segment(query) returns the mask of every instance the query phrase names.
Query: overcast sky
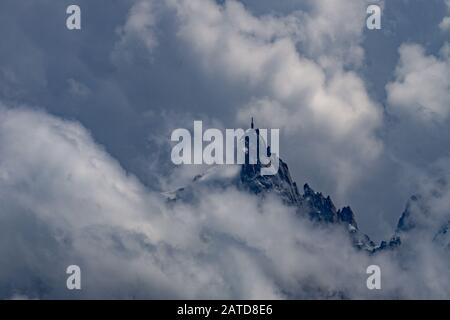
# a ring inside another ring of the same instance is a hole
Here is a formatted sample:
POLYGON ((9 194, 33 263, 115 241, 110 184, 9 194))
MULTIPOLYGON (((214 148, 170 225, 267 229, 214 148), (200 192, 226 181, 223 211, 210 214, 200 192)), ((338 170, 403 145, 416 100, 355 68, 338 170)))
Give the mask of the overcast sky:
MULTIPOLYGON (((450 2, 444 0, 346 1, 322 0, 248 1, 176 0, 159 1, 143 0, 77 0, 82 12, 82 30, 70 31, 65 27, 67 6, 75 1, 54 0, 24 1, 2 0, 0 6, 0 98, 4 119, 2 147, 15 159, 11 144, 27 144, 28 132, 22 138, 17 130, 28 130, 40 124, 67 121, 81 132, 82 140, 105 152, 108 159, 147 192, 171 190, 184 184, 203 168, 174 168, 170 160, 170 133, 177 128, 192 128, 193 120, 203 120, 206 126, 222 128, 246 128, 252 115, 260 128, 280 128, 280 153, 298 184, 309 183, 313 189, 330 195, 338 207, 350 205, 355 213, 360 229, 377 241, 390 237, 409 197, 420 190, 420 184, 450 162, 450 23, 445 18, 450 15, 450 2), (373 2, 382 7, 382 30, 366 30, 366 7, 373 2), (41 111, 28 115, 6 113, 19 107, 41 111)), ((51 144, 43 143, 49 154, 56 153, 51 144)), ((39 188, 51 190, 56 186, 43 183, 39 188)), ((54 161, 68 162, 58 154, 54 161)), ((51 158, 43 157, 43 161, 52 162, 51 158)))

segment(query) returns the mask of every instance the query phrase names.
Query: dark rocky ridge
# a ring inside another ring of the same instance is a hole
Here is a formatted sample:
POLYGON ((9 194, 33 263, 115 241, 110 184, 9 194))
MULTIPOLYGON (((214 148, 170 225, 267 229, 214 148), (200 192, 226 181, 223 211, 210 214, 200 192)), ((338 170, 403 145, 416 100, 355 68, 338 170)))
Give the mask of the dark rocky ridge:
MULTIPOLYGON (((248 192, 263 197, 268 193, 277 195, 286 205, 295 207, 298 215, 305 215, 313 222, 321 225, 346 228, 353 244, 357 248, 373 254, 385 250, 391 250, 400 246, 402 236, 416 227, 416 220, 422 215, 426 215, 428 210, 427 203, 421 195, 415 195, 410 198, 399 220, 393 236, 389 241, 383 241, 377 246, 370 237, 359 230, 355 215, 349 206, 337 209, 329 195, 325 197, 321 192, 315 192, 307 183, 303 187, 303 193, 300 192, 296 183, 291 177, 288 166, 283 160, 278 158, 279 162, 279 171, 274 175, 260 175, 261 165, 258 158, 257 164, 251 164, 247 162, 240 167, 240 171, 237 177, 224 179, 220 178, 210 179, 204 179, 208 174, 196 176, 191 185, 171 193, 166 193, 170 201, 196 201, 193 190, 195 184, 207 183, 209 188, 224 188, 233 185, 244 192, 248 192)), ((450 250, 450 239, 449 235, 450 221, 438 230, 434 237, 436 241, 441 243, 450 250)), ((258 134, 258 129, 253 129, 253 120, 251 129, 258 134)), ((438 193, 434 192, 433 197, 438 193)), ((270 152, 268 148, 268 156, 270 152)))
POLYGON ((348 206, 338 210, 329 196, 325 197, 322 193, 316 192, 306 183, 303 188, 303 194, 300 193, 296 184, 291 177, 287 164, 279 158, 279 169, 277 174, 265 176, 260 175, 260 165, 245 164, 241 166, 240 177, 238 183, 238 187, 249 192, 263 196, 267 193, 275 194, 281 198, 286 205, 297 207, 298 214, 307 214, 312 221, 323 224, 332 225, 338 225, 347 228, 355 247, 366 250, 370 252, 376 252, 379 248, 368 236, 360 232, 352 209, 348 206))

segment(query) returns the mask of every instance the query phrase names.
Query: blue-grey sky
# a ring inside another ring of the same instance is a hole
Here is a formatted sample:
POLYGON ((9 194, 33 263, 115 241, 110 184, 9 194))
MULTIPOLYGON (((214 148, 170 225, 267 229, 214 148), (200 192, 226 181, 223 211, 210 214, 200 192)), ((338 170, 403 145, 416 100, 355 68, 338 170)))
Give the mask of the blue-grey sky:
MULTIPOLYGON (((90 131, 97 142, 105 147, 126 169, 135 174, 151 188, 160 188, 148 167, 161 166, 161 170, 170 170, 169 149, 161 141, 174 127, 192 127, 192 119, 218 121, 224 127, 244 126, 244 121, 236 122, 238 112, 259 99, 273 99, 264 84, 246 85, 245 75, 224 76, 220 64, 220 57, 214 62, 214 52, 196 52, 196 44, 180 35, 183 25, 181 14, 176 12, 175 5, 152 4, 138 18, 152 20, 126 29, 127 19, 131 19, 134 1, 77 1, 82 10, 82 31, 70 31, 65 28, 65 9, 70 1, 6 1, 2 2, 0 25, 2 39, 0 85, 1 101, 13 105, 25 105, 42 108, 57 116, 78 121, 90 131), (208 58, 201 54, 211 55, 209 70, 201 64, 208 58)), ((292 24, 291 36, 299 54, 320 65, 319 56, 329 54, 336 68, 352 71, 362 83, 365 92, 378 110, 380 119, 370 125, 370 132, 352 131, 347 143, 352 144, 355 135, 370 135, 382 149, 368 159, 351 148, 335 158, 335 148, 342 148, 341 142, 328 145, 318 137, 309 137, 299 129, 282 136, 281 149, 282 156, 290 166, 295 179, 300 184, 308 182, 316 189, 332 196, 340 206, 348 204, 354 208, 363 229, 377 238, 390 234, 407 198, 415 189, 413 178, 404 172, 412 166, 421 171, 440 158, 448 156, 447 148, 443 147, 449 136, 445 117, 437 122, 413 124, 403 118, 387 100, 386 84, 396 80, 395 70, 399 62, 399 47, 404 44, 416 44, 424 49, 423 55, 437 57, 450 32, 440 29, 439 24, 448 13, 445 1, 402 1, 379 2, 383 7, 381 30, 367 30, 364 26, 366 14, 364 1, 351 1, 347 4, 327 1, 316 5, 309 1, 242 1, 242 9, 255 18, 271 15, 280 19, 287 16, 295 16, 300 20, 292 24), (332 169, 336 163, 349 161, 349 167, 340 173, 332 169), (344 46, 355 46, 361 51, 355 59, 344 46), (348 176, 354 167, 354 177, 347 182, 341 175, 348 176), (333 6, 348 8, 336 10, 333 6)), ((310 120, 306 117, 293 119, 301 127, 310 120)), ((230 68, 241 68, 247 57, 243 57, 241 62, 231 63, 230 68)), ((262 122, 266 119, 255 114, 261 125, 272 125, 262 122)), ((306 83, 311 75, 306 73, 301 76, 306 83)), ((201 41, 203 34, 193 34, 201 41)), ((322 130, 319 123, 312 130, 322 130)), ((298 98, 298 104, 309 103, 298 98)), ((328 102, 332 109, 333 99, 328 102)))
MULTIPOLYGON (((134 1, 77 1, 82 10, 82 31, 68 31, 65 27, 65 9, 71 1, 6 1, 2 2, 0 25, 2 39, 0 85, 1 101, 14 105, 21 104, 42 108, 55 115, 79 121, 126 169, 135 174, 151 188, 160 188, 148 167, 159 166, 168 170, 169 148, 156 143, 177 126, 192 127, 192 119, 219 121, 224 128, 244 125, 243 121, 236 123, 236 114, 251 102, 265 97, 267 88, 243 85, 239 78, 226 78, 220 69, 204 70, 201 54, 191 50, 194 45, 180 36, 180 15, 175 12, 174 5, 153 4, 140 18, 151 19, 150 23, 124 29, 134 1), (146 42, 149 36, 154 43, 149 46, 146 42)), ((347 4, 332 2, 315 5, 310 1, 242 1, 242 8, 256 18, 271 15, 280 18, 297 15, 300 19, 292 37, 299 53, 317 63, 320 50, 328 50, 338 65, 348 53, 339 48, 350 44, 362 50, 357 67, 346 61, 343 67, 355 73, 363 83, 366 92, 382 116, 370 133, 384 148, 352 182, 345 182, 330 168, 336 165, 333 148, 342 146, 302 147, 303 139, 313 139, 312 143, 324 143, 308 136, 299 130, 281 142, 281 153, 290 166, 294 177, 300 185, 307 181, 316 189, 331 195, 339 205, 351 205, 356 212, 362 228, 376 237, 388 236, 409 195, 414 192, 414 183, 402 172, 409 166, 417 166, 416 170, 426 170, 431 163, 449 154, 442 145, 448 141, 449 134, 445 120, 424 129, 402 120, 387 100, 386 84, 396 80, 395 70, 399 62, 399 49, 402 44, 416 44, 422 47, 425 55, 438 57, 450 33, 439 28, 439 24, 448 12, 444 1, 401 1, 379 2, 383 7, 381 30, 367 30, 364 26, 366 15, 364 1, 351 1, 347 4), (317 20, 305 27, 308 14, 317 20), (326 9, 327 6, 349 7, 341 10, 326 9), (349 12, 347 17, 340 17, 340 10, 349 12), (316 40, 307 37, 317 31, 316 40), (319 166, 316 157, 322 158, 319 166)), ((363 156, 352 162, 355 155, 344 153, 338 161, 349 161, 349 166, 362 167, 363 156)), ((296 123, 308 122, 308 118, 297 118, 296 123)), ((301 76, 307 82, 310 75, 306 73, 301 76)), ((237 61, 234 67, 242 68, 237 61)), ((208 64, 214 64, 214 56, 208 64)))
MULTIPOLYGON (((170 160, 170 132, 179 127, 192 128, 193 120, 203 120, 207 126, 223 128, 246 127, 252 115, 262 128, 281 128, 280 153, 298 184, 308 183, 316 190, 330 195, 338 207, 350 205, 355 213, 360 229, 377 241, 390 237, 410 195, 419 191, 424 180, 434 176, 437 167, 449 168, 450 148, 450 24, 446 18, 450 16, 450 2, 445 0, 340 1, 286 0, 282 1, 252 0, 240 1, 184 0, 97 0, 57 1, 51 0, 23 1, 3 0, 0 5, 0 102, 4 110, 34 109, 57 120, 42 120, 43 115, 16 115, 11 122, 28 131, 45 123, 58 127, 63 120, 76 123, 90 134, 88 139, 80 132, 80 140, 105 152, 110 160, 148 192, 171 190, 184 184, 204 167, 174 168, 170 160), (73 2, 81 7, 82 29, 70 31, 66 27, 66 7, 73 2), (381 30, 369 30, 365 27, 367 6, 374 3, 382 7, 381 30)), ((61 162, 56 141, 54 151, 51 143, 42 145, 61 162)), ((3 128, 6 142, 14 141, 16 131, 9 136, 3 128)), ((39 188, 51 190, 55 186, 43 184, 39 188)), ((2 148, 12 152, 9 145, 2 148)))

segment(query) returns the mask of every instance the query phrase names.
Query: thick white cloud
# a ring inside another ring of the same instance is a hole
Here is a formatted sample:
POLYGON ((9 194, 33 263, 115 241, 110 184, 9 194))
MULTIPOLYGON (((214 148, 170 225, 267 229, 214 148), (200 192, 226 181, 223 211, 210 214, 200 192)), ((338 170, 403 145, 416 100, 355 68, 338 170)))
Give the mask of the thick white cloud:
POLYGON ((449 297, 450 291, 447 274, 448 256, 426 240, 416 246, 416 255, 403 257, 400 268, 393 252, 372 256, 357 251, 352 247, 344 229, 314 226, 270 196, 262 200, 230 188, 217 190, 193 189, 199 201, 169 205, 157 194, 149 192, 136 178, 128 174, 100 147, 94 143, 85 129, 76 123, 65 121, 30 109, 1 109, 0 114, 0 185, 0 251, 4 262, 0 271, 0 296, 8 298, 26 297, 31 298, 100 298, 162 297, 179 298, 260 298, 315 297, 329 298, 430 297, 449 297), (65 289, 65 268, 71 263, 82 267, 82 292, 73 292, 65 289), (367 291, 365 269, 370 264, 379 264, 382 269, 382 291, 367 291), (427 265, 431 255, 435 264, 427 265))
MULTIPOLYGON (((405 269, 399 270, 395 252, 371 258, 355 253, 342 232, 313 229, 309 222, 294 219, 290 210, 271 200, 261 209, 253 198, 230 189, 225 191, 197 190, 201 194, 209 194, 198 203, 167 207, 158 194, 150 192, 134 177, 123 170, 116 160, 98 146, 80 125, 26 109, 2 111, 0 117, 0 249, 3 260, 0 276, 0 297, 77 297, 77 293, 65 290, 65 266, 74 263, 82 265, 85 288, 78 297, 230 297, 236 298, 311 297, 310 286, 319 285, 325 289, 322 296, 332 296, 333 292, 343 290, 351 297, 449 297, 448 257, 429 242, 430 233, 418 233, 420 241, 411 241, 410 252, 401 263, 405 269), (365 287, 365 267, 370 263, 381 264, 384 278, 382 292, 369 292, 365 287)), ((7 40, 23 52, 34 52, 31 56, 7 59, 3 95, 27 102, 19 92, 28 92, 28 100, 44 105, 48 99, 52 101, 51 112, 75 117, 96 131, 96 137, 112 148, 125 149, 145 134, 158 135, 153 122, 170 129, 192 123, 192 118, 183 122, 186 110, 211 116, 217 105, 210 102, 224 98, 221 107, 243 125, 252 114, 260 127, 282 127, 282 151, 297 181, 321 181, 319 188, 336 198, 336 193, 345 190, 363 175, 370 182, 377 173, 374 163, 383 147, 376 134, 382 126, 381 108, 369 98, 358 70, 365 56, 361 44, 365 22, 365 1, 304 1, 300 11, 287 14, 258 15, 249 8, 231 0, 223 7, 212 1, 171 1, 136 1, 127 17, 123 16, 129 5, 101 7, 111 16, 110 24, 91 29, 79 44, 62 32, 59 38, 50 32, 47 41, 35 41, 40 29, 22 26, 28 17, 25 10, 5 18, 5 26, 15 26, 8 20, 19 16, 17 32, 5 34, 7 40), (181 123, 174 126, 158 115, 155 105, 164 109, 176 108, 172 117, 181 123), (64 68, 45 58, 56 49, 67 57, 64 68), (110 36, 116 24, 123 22, 115 47, 110 36), (67 84, 70 99, 64 100, 56 83, 67 84), (41 70, 39 81, 28 84, 30 70, 41 70), (107 57, 113 49, 112 59, 120 73, 114 73, 107 57), (81 107, 71 100, 74 96, 90 101, 81 107), (141 58, 160 59, 154 63, 134 58, 141 58), (38 59, 30 65, 28 60, 37 53, 38 59), (28 46, 16 39, 30 39, 28 46), (114 113, 114 106, 128 113, 114 113), (134 132, 136 124, 146 129, 134 132)), ((376 186, 363 185, 364 193, 342 196, 340 200, 353 205, 355 198, 369 199, 392 181, 388 180, 376 186)), ((415 125, 399 128, 403 135, 395 135, 400 145, 409 145, 417 152, 414 134, 421 136, 415 125)), ((429 138, 421 146, 431 158, 446 144, 429 138)), ((447 45, 439 58, 422 53, 420 61, 429 59, 440 66, 449 58, 447 45)), ((420 157, 404 153, 393 155, 407 164, 420 157)), ((439 208, 445 208, 447 197, 431 202, 439 208)), ((403 204, 404 197, 394 193, 388 196, 403 204)), ((368 200, 364 205, 370 211, 376 200, 368 200)), ((162 167, 156 167, 150 176, 157 177, 162 167)), ((196 169, 188 168, 186 177, 191 178, 196 169)), ((433 138, 443 132, 432 128, 433 138)), ((153 147, 151 157, 162 151, 153 147)), ((402 110, 397 106, 388 106, 388 110, 402 110)), ((55 23, 49 18, 47 31, 55 23)), ((120 156, 124 165, 128 153, 120 156)), ((173 185, 164 175, 165 185, 173 185)))
POLYGON ((228 1, 222 6, 207 0, 189 1, 168 1, 176 10, 180 22, 179 35, 190 49, 199 65, 226 85, 236 85, 253 97, 246 105, 239 106, 238 121, 244 125, 252 115, 260 122, 267 126, 281 129, 286 139, 281 148, 298 151, 306 167, 313 165, 307 161, 309 155, 317 168, 317 162, 341 192, 345 191, 380 153, 382 144, 375 134, 382 122, 381 108, 369 98, 363 80, 354 72, 346 70, 347 58, 357 64, 362 58, 363 52, 360 46, 365 15, 364 3, 352 2, 344 6, 335 2, 318 1, 311 2, 312 12, 295 12, 287 16, 253 16, 240 2, 228 1), (334 165, 330 165, 329 158, 320 156, 319 144, 322 149, 331 150, 334 165))
POLYGON ((112 53, 112 59, 117 62, 118 59, 124 59, 130 62, 133 56, 134 50, 137 46, 142 45, 146 50, 151 52, 158 45, 157 34, 156 35, 157 13, 158 7, 155 1, 143 0, 138 0, 131 8, 128 14, 125 24, 121 27, 117 28, 116 32, 120 37, 119 41, 117 42, 114 50, 112 53))
MULTIPOLYGON (((160 196, 149 192, 132 176, 125 173, 114 159, 93 143, 88 133, 78 124, 61 120, 36 111, 20 110, 2 110, 0 114, 0 148, 2 156, 0 161, 1 233, 5 238, 0 251, 12 266, 2 269, 1 276, 5 285, 0 290, 4 297, 25 295, 31 298, 60 297, 71 297, 70 292, 64 289, 65 266, 78 263, 82 268, 84 288, 81 294, 87 297, 190 297, 281 298, 286 294, 301 295, 300 279, 313 277, 308 283, 329 286, 327 279, 333 278, 332 268, 340 268, 344 260, 333 266, 329 264, 320 274, 316 272, 322 258, 334 260, 335 249, 357 261, 367 259, 353 252, 342 232, 318 231, 316 235, 314 230, 295 217, 294 212, 275 201, 270 201, 262 212, 254 198, 231 189, 226 192, 212 191, 196 205, 181 204, 171 208, 165 204, 160 196), (36 225, 41 235, 36 239, 27 232, 37 232, 36 225), (44 289, 29 284, 34 281, 43 283, 44 289), (333 247, 336 240, 341 241, 340 249, 333 247), (295 249, 303 242, 306 249, 295 249), (310 241, 320 237, 323 241, 310 241), (331 253, 322 256, 323 251, 331 253)), ((335 281, 342 283, 349 274, 335 281)))
POLYGON ((439 23, 439 27, 444 31, 446 31, 450 30, 450 17, 444 17, 440 24, 439 23))
POLYGON ((392 112, 398 114, 407 116, 420 121, 436 121, 441 122, 447 120, 450 113, 450 60, 448 56, 444 54, 446 50, 442 50, 442 57, 438 57, 426 54, 424 48, 416 44, 404 44, 399 48, 400 60, 395 72, 396 77, 395 81, 387 84, 388 101, 392 112))
MULTIPOLYGON (((318 1, 306 1, 312 9, 307 12, 301 13, 298 23, 300 25, 298 36, 300 40, 299 50, 310 58, 315 60, 320 63, 323 67, 332 67, 336 65, 359 66, 362 62, 364 58, 364 52, 360 45, 362 38, 362 32, 365 25, 366 14, 366 9, 369 4, 374 4, 374 1, 351 1, 344 4, 340 1, 336 0, 320 0, 318 1)), ((383 2, 379 0, 377 4, 383 7, 383 2)))
MULTIPOLYGON (((439 26, 443 32, 448 31, 450 30, 450 16, 445 16, 439 25, 439 26)), ((450 12, 450 2, 449 0, 445 0, 445 2, 449 12, 450 12)))

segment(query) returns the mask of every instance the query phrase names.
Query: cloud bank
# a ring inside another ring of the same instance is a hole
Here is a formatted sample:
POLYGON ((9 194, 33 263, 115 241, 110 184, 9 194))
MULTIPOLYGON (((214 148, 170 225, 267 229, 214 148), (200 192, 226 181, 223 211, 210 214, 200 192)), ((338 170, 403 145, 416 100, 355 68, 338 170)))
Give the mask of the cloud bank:
POLYGON ((137 178, 125 172, 115 160, 93 141, 89 133, 78 123, 63 120, 39 111, 23 108, 10 109, 2 108, 0 115, 0 192, 1 204, 0 217, 1 253, 5 263, 1 270, 0 295, 4 298, 20 297, 37 298, 246 298, 318 298, 449 297, 450 285, 442 275, 448 274, 448 252, 426 241, 414 242, 415 255, 401 259, 397 257, 402 251, 369 256, 354 249, 344 229, 314 226, 274 198, 259 199, 230 187, 224 190, 196 190, 198 202, 168 204, 160 194, 148 191, 137 178), (82 290, 74 293, 65 289, 65 268, 72 263, 80 265, 82 272, 82 290), (382 267, 383 290, 376 292, 367 290, 365 270, 372 263, 382 267), (428 265, 431 254, 433 265, 428 265))
POLYGON ((411 117, 415 120, 430 121, 443 121, 447 120, 450 112, 450 60, 443 46, 441 57, 437 57, 430 55, 426 55, 424 48, 416 44, 405 44, 399 48, 400 60, 395 73, 396 77, 396 81, 387 85, 388 101, 394 112, 411 117))
POLYGON ((168 1, 175 9, 180 22, 179 37, 184 40, 205 71, 217 75, 234 84, 239 83, 247 87, 252 98, 238 110, 238 123, 245 124, 252 115, 266 126, 282 129, 287 136, 285 144, 291 146, 292 154, 303 154, 302 161, 312 160, 324 170, 325 175, 338 181, 342 193, 380 153, 383 145, 376 135, 376 130, 380 127, 382 119, 381 109, 369 98, 362 79, 355 73, 344 69, 350 60, 356 65, 362 60, 363 50, 359 45, 364 24, 364 3, 353 2, 347 6, 341 6, 337 2, 317 1, 311 2, 313 8, 311 13, 295 12, 283 17, 269 15, 254 17, 240 2, 228 1, 222 6, 210 1, 200 0, 196 1, 168 1), (320 156, 324 149, 329 150, 334 156, 334 166, 330 168, 328 161, 320 156), (350 26, 343 21, 353 21, 350 26), (319 56, 318 52, 328 52, 319 56))
MULTIPOLYGON (((419 3, 383 3, 382 32, 369 34, 364 30, 366 1, 306 1, 291 3, 242 1, 170 0, 164 2, 145 0, 96 5, 80 0, 87 17, 108 16, 107 20, 84 19, 86 32, 68 34, 58 23, 65 4, 47 0, 37 3, 5 2, 9 10, 1 10, 0 31, 7 46, 0 47, 0 96, 9 106, 21 103, 45 107, 47 111, 2 107, 0 115, 0 252, 4 261, 0 273, 0 296, 6 298, 96 297, 271 298, 310 297, 341 298, 399 297, 404 298, 449 298, 447 238, 435 232, 447 219, 448 195, 447 184, 430 179, 429 171, 440 167, 438 178, 448 180, 446 145, 450 144, 449 117, 449 46, 435 37, 445 37, 445 20, 421 21, 427 27, 396 39, 403 23, 415 15, 424 16, 419 3), (217 127, 246 126, 253 115, 259 126, 282 128, 282 157, 288 162, 297 182, 311 182, 340 203, 354 205, 364 231, 391 234, 400 211, 391 208, 403 205, 411 190, 422 184, 426 210, 416 210, 417 228, 405 235, 402 249, 370 257, 353 249, 343 229, 316 228, 273 199, 260 200, 233 190, 195 190, 200 201, 169 206, 156 189, 182 183, 204 168, 173 169, 168 167, 165 141, 168 132, 200 118, 217 127), (380 81, 385 98, 374 95, 371 85, 377 74, 364 75, 366 66, 377 53, 393 65, 386 82, 380 81), (73 293, 65 289, 65 268, 70 264, 80 264, 83 274, 83 291, 73 293), (372 263, 381 265, 384 279, 382 292, 367 291, 365 268, 372 263), (389 18, 397 5, 405 15, 397 19, 389 18), (369 38, 377 49, 367 53, 369 38), (35 22, 44 12, 48 15, 43 21, 35 22)), ((442 1, 430 1, 426 8, 441 11, 442 1)))

